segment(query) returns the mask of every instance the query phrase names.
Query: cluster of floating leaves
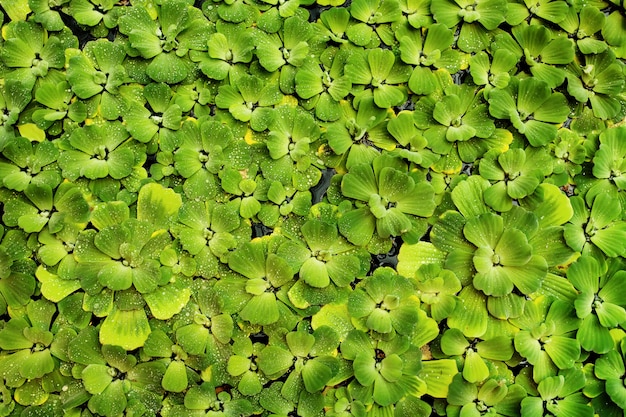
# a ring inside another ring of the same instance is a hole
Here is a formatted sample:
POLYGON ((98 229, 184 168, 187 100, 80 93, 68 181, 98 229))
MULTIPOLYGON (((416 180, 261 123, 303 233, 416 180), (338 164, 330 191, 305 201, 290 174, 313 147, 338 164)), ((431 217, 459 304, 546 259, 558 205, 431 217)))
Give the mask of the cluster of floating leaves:
POLYGON ((622 416, 626 405, 626 292, 626 197, 626 16, 619 0, 205 0, 0 0, 0 416, 268 416, 280 417, 459 416, 622 416))

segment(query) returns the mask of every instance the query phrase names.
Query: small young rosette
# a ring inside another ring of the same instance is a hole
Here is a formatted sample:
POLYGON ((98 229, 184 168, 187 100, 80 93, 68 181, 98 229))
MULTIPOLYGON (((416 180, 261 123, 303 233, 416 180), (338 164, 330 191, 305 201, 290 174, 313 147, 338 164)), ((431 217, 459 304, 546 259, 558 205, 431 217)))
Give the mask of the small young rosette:
MULTIPOLYGON (((590 256, 582 256, 567 269, 567 277, 578 291, 574 304, 576 314, 582 321, 575 336, 584 349, 601 354, 606 353, 613 348, 613 339, 610 333, 610 329, 617 327, 626 320, 626 297, 621 289, 626 273, 612 268, 607 270, 607 266, 603 263, 590 256)), ((620 268, 621 263, 615 263, 614 267, 620 268)))
POLYGON ((406 239, 417 240, 419 236, 413 236, 412 232, 419 232, 419 217, 425 217, 431 215, 435 207, 433 187, 427 182, 416 180, 406 169, 404 162, 398 158, 382 156, 375 159, 373 165, 365 164, 356 165, 342 178, 341 189, 344 196, 356 200, 357 204, 356 208, 345 213, 339 218, 339 227, 341 232, 348 240, 357 245, 366 245, 371 238, 375 230, 382 239, 394 236, 402 236, 406 239))

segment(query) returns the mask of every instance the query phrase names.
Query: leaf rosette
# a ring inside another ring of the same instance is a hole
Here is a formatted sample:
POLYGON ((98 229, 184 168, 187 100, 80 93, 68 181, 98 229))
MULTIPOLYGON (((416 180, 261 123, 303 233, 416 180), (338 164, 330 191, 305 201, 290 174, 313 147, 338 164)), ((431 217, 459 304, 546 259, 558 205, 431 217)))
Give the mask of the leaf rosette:
POLYGON ((230 254, 228 264, 231 269, 239 273, 243 277, 227 277, 217 282, 215 287, 217 292, 224 295, 224 311, 229 313, 232 309, 238 312, 239 318, 253 324, 268 325, 277 322, 280 318, 282 309, 288 308, 283 300, 286 299, 286 292, 292 284, 295 272, 286 260, 274 253, 269 251, 272 238, 260 238, 245 243, 230 254))
POLYGON ((171 222, 181 205, 181 199, 179 195, 156 184, 148 184, 140 189, 137 205, 137 218, 131 217, 127 206, 121 201, 97 205, 92 212, 91 221, 98 230, 87 229, 78 236, 73 254, 76 261, 72 274, 80 278, 82 287, 86 294, 85 309, 101 317, 106 316, 106 332, 101 331, 101 339, 120 337, 121 346, 141 346, 150 331, 144 308, 144 295, 152 294, 149 305, 154 311, 155 316, 163 316, 160 300, 178 292, 178 296, 172 298, 172 309, 181 308, 189 292, 174 290, 172 294, 168 292, 175 283, 177 275, 172 276, 169 262, 161 253, 171 245, 172 238, 168 230, 171 222), (137 302, 124 309, 112 302, 118 292, 131 294, 137 302), (127 319, 127 325, 115 327, 127 319))
POLYGON ((86 106, 81 102, 71 101, 74 97, 69 86, 58 73, 51 75, 40 82, 35 91, 35 100, 43 106, 33 111, 32 115, 32 119, 38 129, 45 130, 52 134, 60 129, 62 121, 67 118, 72 122, 79 123, 84 121, 87 115, 86 106))
POLYGON ((581 355, 581 347, 579 342, 575 337, 575 331, 580 325, 580 321, 577 317, 572 305, 560 300, 553 301, 549 298, 541 296, 525 304, 524 313, 519 317, 509 321, 521 329, 515 335, 514 339, 516 351, 525 358, 533 365, 533 377, 534 381, 540 381, 547 377, 554 376, 561 370, 573 368, 581 355))
POLYGON ((63 69, 65 64, 65 48, 78 48, 78 41, 69 29, 65 28, 55 36, 49 36, 47 31, 35 22, 17 21, 3 27, 3 37, 5 41, 0 52, 0 60, 10 69, 5 78, 19 80, 31 90, 34 86, 36 81, 46 76, 50 71, 63 69))
POLYGON ((582 163, 587 159, 587 151, 585 147, 583 138, 575 132, 569 129, 559 129, 557 138, 553 143, 549 145, 550 152, 554 158, 553 171, 551 178, 554 184, 559 186, 563 186, 574 183, 574 177, 582 171, 582 163))
MULTIPOLYGON (((605 130, 600 135, 600 145, 593 157, 593 178, 592 183, 596 183, 592 187, 599 191, 604 190, 611 192, 617 191, 619 192, 626 189, 626 148, 623 143, 619 139, 626 129, 622 127, 617 127, 605 130)), ((598 192, 594 190, 592 194, 598 192)))
POLYGON ((391 270, 378 268, 375 273, 359 282, 355 289, 348 297, 348 311, 353 319, 358 324, 357 328, 361 328, 365 331, 370 330, 383 334, 395 334, 410 335, 418 321, 420 305, 419 299, 413 295, 415 288, 411 281, 395 273, 391 270))
POLYGON ((481 176, 493 182, 492 186, 484 191, 485 203, 495 210, 502 212, 512 209, 513 202, 524 198, 532 194, 539 185, 552 171, 552 161, 545 149, 529 147, 525 149, 514 148, 502 153, 495 150, 487 152, 479 164, 479 171, 481 176))
POLYGON ((339 344, 339 336, 333 328, 328 326, 321 326, 311 332, 305 330, 302 324, 298 329, 287 334, 286 341, 290 351, 295 357, 294 369, 290 373, 285 382, 285 386, 303 385, 307 393, 320 395, 338 373, 340 369, 340 359, 335 356, 336 350, 339 344))
POLYGON ((308 25, 304 19, 298 16, 293 16, 284 20, 282 27, 277 33, 267 33, 261 30, 257 30, 254 34, 254 42, 256 46, 257 57, 261 66, 270 73, 276 73, 281 91, 286 94, 292 94, 295 90, 295 78, 296 69, 304 64, 309 54, 309 41, 314 34, 312 27, 308 25))
POLYGON ((564 226, 564 235, 568 245, 573 249, 584 254, 592 255, 601 253, 608 257, 622 256, 626 250, 626 244, 623 240, 626 235, 626 222, 621 220, 623 211, 621 201, 611 193, 602 193, 592 197, 590 206, 581 196, 572 196, 571 203, 574 211, 574 215, 569 223, 564 226))
POLYGON ((486 332, 488 311, 492 316, 502 319, 518 316, 523 310, 523 300, 513 290, 529 295, 538 290, 548 275, 548 267, 567 262, 572 253, 565 243, 562 224, 572 217, 572 209, 566 196, 555 186, 544 184, 540 186, 536 197, 525 199, 523 205, 529 208, 516 207, 500 216, 489 211, 484 202, 483 192, 489 186, 487 181, 474 175, 456 185, 452 193, 452 199, 459 211, 446 211, 433 226, 430 235, 432 246, 428 245, 416 261, 426 263, 438 261, 454 272, 464 286, 459 296, 464 308, 458 308, 448 319, 450 326, 461 328, 468 337, 480 337, 486 332), (489 296, 488 303, 484 293, 489 296))
POLYGON ((516 71, 516 67, 518 62, 518 57, 512 52, 506 49, 497 49, 489 56, 486 51, 481 51, 469 58, 469 68, 473 81, 478 85, 485 86, 484 94, 488 98, 488 93, 491 88, 497 88, 501 89, 507 87, 512 77, 516 71))
POLYGON ((483 383, 490 384, 487 380, 492 372, 491 368, 497 365, 493 361, 507 361, 512 358, 514 351, 511 339, 503 335, 492 337, 486 340, 474 339, 468 340, 459 329, 452 328, 445 331, 441 337, 441 348, 442 352, 452 358, 459 359, 462 364, 462 376, 467 382, 474 383, 483 383))
POLYGON ((561 93, 552 91, 547 83, 537 78, 533 77, 520 80, 512 79, 507 89, 492 89, 489 93, 489 114, 499 119, 508 119, 516 130, 524 136, 532 146, 542 146, 554 140, 557 135, 557 126, 566 120, 570 112, 566 97, 561 93))
POLYGON ((35 293, 36 283, 33 278, 35 266, 29 258, 29 251, 26 245, 26 236, 21 230, 11 230, 5 231, 3 227, 0 227, 0 235, 2 239, 0 243, 0 313, 5 314, 8 306, 17 309, 28 304, 31 296, 35 293))
POLYGON ((499 25, 505 21, 505 17, 507 10, 507 2, 500 0, 481 0, 477 1, 457 0, 445 0, 443 1, 436 1, 431 4, 431 10, 436 21, 445 25, 446 27, 451 28, 461 24, 458 42, 458 47, 465 52, 478 52, 486 48, 490 40, 490 35, 489 31, 496 29, 499 25))
POLYGON ((28 104, 32 97, 29 86, 22 81, 14 80, 6 80, 4 85, 0 86, 0 151, 2 151, 7 143, 15 137, 14 126, 18 121, 20 113, 28 104))
POLYGON ((372 144, 380 149, 392 150, 396 145, 387 130, 388 110, 378 108, 375 104, 372 96, 361 98, 356 109, 349 101, 341 101, 340 105, 342 117, 328 125, 322 137, 326 139, 329 150, 338 156, 331 155, 326 164, 333 167, 344 165, 348 168, 357 163, 369 163, 379 154, 375 148, 367 145, 372 144))
POLYGON ((615 118, 622 110, 622 104, 619 98, 626 80, 623 69, 624 65, 621 61, 616 59, 614 53, 610 50, 601 53, 584 55, 584 63, 577 59, 567 67, 567 92, 580 103, 589 103, 595 116, 603 120, 615 118))
POLYGON ((544 25, 520 24, 511 29, 514 40, 507 34, 495 35, 495 47, 508 49, 519 57, 529 67, 529 71, 536 80, 546 82, 550 88, 558 87, 565 81, 566 72, 563 66, 573 62, 575 55, 575 43, 566 37, 553 35, 544 25))
POLYGON ((566 371, 562 371, 556 376, 551 376, 546 378, 539 382, 536 388, 539 396, 528 396, 521 401, 521 409, 523 414, 533 415, 556 416, 565 413, 572 415, 588 417, 593 416, 594 410, 589 405, 587 399, 580 390, 584 386, 586 381, 584 375, 581 370, 575 369, 571 369, 566 371))
POLYGON ((441 157, 433 152, 428 146, 428 142, 415 124, 413 112, 408 110, 403 110, 397 113, 396 117, 392 117, 387 124, 387 129, 390 135, 401 145, 388 152, 391 155, 398 156, 413 164, 415 164, 425 168, 429 167, 441 157))
POLYGON ((582 321, 576 334, 576 338, 584 349, 602 354, 606 353, 613 348, 613 340, 608 330, 617 326, 626 319, 626 299, 619 287, 625 275, 623 271, 607 271, 606 266, 590 256, 582 256, 567 269, 567 277, 578 291, 574 304, 576 314, 582 321))
POLYGON ((362 330, 352 330, 340 345, 340 349, 344 358, 352 362, 352 367, 354 374, 354 379, 351 384, 354 388, 367 387, 370 394, 369 399, 362 398, 366 404, 372 401, 383 407, 396 403, 406 395, 421 396, 426 390, 426 383, 417 375, 422 368, 421 352, 418 348, 410 344, 405 337, 396 337, 391 342, 380 341, 373 347, 369 337, 362 330))
POLYGON ((547 272, 547 265, 544 259, 532 255, 532 248, 523 232, 516 228, 504 229, 504 224, 502 218, 490 213, 486 213, 468 220, 463 230, 465 237, 477 247, 473 260, 477 273, 473 280, 474 286, 488 295, 503 296, 511 292, 514 286, 524 294, 532 293, 539 288, 542 279, 547 272))
POLYGON ((422 303, 422 308, 426 310, 433 319, 439 322, 446 318, 456 309, 458 301, 456 295, 461 289, 461 284, 455 274, 450 270, 444 269, 436 264, 427 264, 421 266, 415 273, 415 279, 413 280, 417 289, 417 294, 422 303))
POLYGON ((2 178, 2 185, 9 189, 17 191, 24 191, 30 184, 41 186, 46 185, 53 188, 59 185, 61 181, 61 177, 56 163, 60 154, 59 149, 50 142, 46 141, 39 143, 34 143, 23 137, 19 136, 11 139, 2 152, 2 156, 7 160, 0 160, 0 175, 2 178))
POLYGON ((190 50, 206 51, 207 47, 207 39, 212 31, 212 26, 199 9, 193 7, 187 2, 180 0, 167 0, 155 9, 149 10, 146 6, 140 5, 129 7, 127 11, 119 20, 119 31, 128 36, 130 45, 135 51, 134 56, 138 55, 145 59, 151 60, 145 70, 147 75, 154 81, 175 84, 181 82, 189 75, 191 63, 187 56, 190 50), (156 12, 156 17, 150 14, 156 12))
POLYGON ((255 75, 245 74, 237 78, 236 82, 232 84, 227 84, 220 86, 214 101, 218 108, 227 109, 235 119, 244 122, 249 122, 252 129, 256 131, 261 131, 266 130, 272 118, 272 112, 271 107, 279 103, 282 96, 277 84, 278 73, 273 73, 262 78, 255 75))
POLYGON ((83 279, 85 289, 90 292, 99 292, 105 287, 113 291, 121 291, 133 287, 142 293, 147 293, 156 289, 159 285, 161 277, 160 270, 160 262, 154 249, 163 248, 170 243, 171 236, 165 232, 158 233, 154 236, 155 228, 148 223, 133 219, 127 219, 121 223, 105 227, 98 232, 88 231, 80 235, 76 245, 75 256, 78 263, 77 267, 84 272, 83 279))
MULTIPOLYGON (((0 367, 3 371, 4 377, 10 380, 21 381, 15 385, 20 388, 28 380, 39 379, 52 372, 58 367, 52 355, 50 346, 55 338, 51 330, 52 319, 56 311, 55 305, 47 300, 38 300, 28 302, 22 315, 16 315, 9 320, 0 332, 0 348, 9 353, 0 363, 0 367)), ((14 394, 19 397, 19 393, 14 394)))
MULTIPOLYGON (((79 98, 86 99, 105 91, 105 95, 114 95, 118 93, 119 87, 127 81, 127 75, 123 63, 126 56, 123 45, 118 42, 112 42, 105 40, 89 41, 82 51, 74 51, 68 59, 67 79, 71 86, 73 91, 79 98)), ((101 100, 116 100, 112 97, 106 97, 101 100)))
POLYGON ((340 103, 351 91, 352 83, 344 71, 345 62, 350 53, 348 48, 327 47, 319 58, 320 63, 313 61, 305 61, 298 69, 295 75, 295 90, 298 96, 303 99, 303 107, 308 110, 314 108, 316 117, 324 121, 334 122, 342 116, 340 103))
POLYGON ((219 262, 226 263, 231 252, 249 238, 250 229, 242 223, 239 214, 239 200, 234 200, 224 204, 208 202, 188 201, 183 204, 180 210, 177 223, 172 226, 172 232, 178 239, 183 249, 194 257, 197 267, 197 272, 204 277, 209 278, 217 274, 219 262))
POLYGON ((388 32, 390 24, 400 21, 402 17, 401 11, 398 0, 359 0, 350 4, 350 14, 356 22, 351 24, 346 33, 349 40, 357 46, 364 46, 377 45, 382 40, 389 44, 393 42, 392 34, 388 32))
POLYGON ((353 88, 353 93, 358 101, 363 94, 372 95, 375 105, 381 108, 387 108, 397 106, 407 101, 407 93, 404 85, 409 79, 410 67, 395 61, 395 55, 389 50, 378 48, 362 51, 355 51, 348 58, 344 68, 344 72, 352 84, 353 88), (365 90, 356 90, 356 86, 364 85, 365 90))
POLYGON ((123 118, 128 131, 134 139, 142 143, 148 143, 152 140, 157 141, 163 147, 170 150, 181 141, 176 132, 181 128, 183 120, 181 107, 172 100, 173 92, 167 84, 160 82, 158 83, 150 83, 141 89, 138 97, 134 96, 126 101, 123 110, 123 118), (145 101, 138 99, 142 94, 145 101))
MULTIPOLYGON (((460 145, 460 143, 467 142, 474 138, 488 139, 497 131, 493 122, 488 116, 487 105, 482 100, 482 95, 472 86, 450 84, 444 87, 442 96, 432 95, 421 98, 416 104, 414 115, 415 123, 417 127, 424 130, 424 137, 428 140, 429 148, 440 154, 449 154, 454 144, 458 142, 459 151, 466 160, 466 155, 471 153, 472 144, 460 145)), ((451 80, 447 78, 446 83, 451 80)))
POLYGON ((259 369, 257 359, 261 351, 265 346, 261 343, 253 343, 250 338, 243 334, 239 334, 234 336, 233 350, 233 354, 229 357, 227 367, 227 372, 238 379, 237 387, 240 393, 246 396, 257 395, 262 391, 264 385, 268 380, 264 374, 259 369))
MULTIPOLYGON (((237 195, 243 194, 238 183, 243 179, 239 171, 245 172, 250 165, 250 150, 247 143, 234 140, 234 131, 226 124, 211 120, 203 120, 199 122, 192 120, 188 120, 183 123, 180 133, 181 145, 171 150, 173 154, 171 158, 176 172, 184 178, 183 189, 188 198, 211 199, 220 191, 219 179, 222 181, 222 188, 227 189, 237 195), (239 173, 239 180, 229 174, 225 171, 239 173), (234 178, 234 180, 225 180, 224 176, 234 178), (216 174, 223 172, 220 179, 216 174)), ((163 152, 169 152, 169 148, 165 148, 163 152)))
POLYGON ((312 150, 321 133, 313 117, 299 108, 286 105, 275 108, 273 117, 269 127, 270 131, 266 141, 266 145, 272 158, 277 159, 287 155, 296 163, 296 167, 299 171, 304 172, 308 170, 312 163, 319 165, 317 159, 312 150))
POLYGON ((605 381, 606 392, 613 401, 622 409, 626 409, 626 390, 623 383, 622 377, 626 371, 624 364, 624 351, 625 347, 624 338, 616 342, 615 348, 606 353, 596 360, 594 370, 594 374, 598 378, 605 381))
POLYGON ((117 180, 121 180, 131 175, 134 169, 140 167, 144 162, 145 145, 135 142, 131 139, 125 127, 117 121, 85 126, 74 130, 70 136, 68 142, 59 159, 59 164, 65 177, 75 180, 82 177, 92 180, 109 177, 117 180))
POLYGON ((419 232, 419 217, 425 217, 431 215, 434 210, 434 191, 431 185, 424 181, 417 181, 407 172, 404 163, 397 158, 383 156, 376 159, 372 165, 360 164, 353 166, 347 174, 342 178, 341 188, 343 195, 358 202, 356 208, 343 214, 338 223, 340 232, 351 242, 357 245, 366 245, 375 230, 382 239, 394 236, 401 236, 413 240, 412 232, 419 232))
POLYGON ((447 69, 450 73, 456 73, 465 62, 460 53, 452 48, 454 37, 452 31, 442 24, 438 23, 427 26, 426 31, 420 32, 401 25, 395 34, 399 42, 400 58, 404 63, 415 66, 408 81, 408 85, 411 91, 416 94, 429 94, 435 91, 436 85, 435 75, 431 72, 430 67, 447 69))
MULTIPOLYGON (((351 284, 355 279, 363 274, 359 251, 353 245, 340 238, 336 224, 316 219, 310 219, 300 227, 304 242, 289 241, 280 245, 277 250, 277 254, 292 264, 298 272, 300 280, 296 286, 301 286, 303 283, 313 288, 325 288, 331 285, 344 288, 351 284)), ((297 305, 302 304, 291 299, 297 305)))
POLYGON ((252 30, 242 25, 236 25, 218 21, 216 25, 217 32, 210 35, 207 42, 208 46, 208 51, 190 50, 189 55, 191 60, 199 63, 199 68, 207 77, 217 80, 223 80, 238 71, 241 65, 250 63, 253 57, 254 45, 254 38, 252 30))
POLYGON ((82 191, 74 184, 65 181, 53 191, 47 184, 42 185, 30 184, 24 192, 24 196, 20 195, 7 201, 5 205, 5 212, 2 220, 8 225, 17 226, 28 233, 41 232, 47 225, 47 230, 51 233, 58 233, 67 225, 81 230, 85 227, 89 217, 90 208, 82 191))
POLYGON ((120 346, 102 345, 98 342, 97 333, 81 331, 76 337, 69 342, 69 355, 71 359, 81 365, 80 377, 89 400, 87 406, 91 412, 103 415, 113 415, 121 410, 133 407, 133 401, 143 401, 148 402, 157 401, 163 396, 163 390, 161 382, 168 368, 164 362, 153 361, 141 363, 137 363, 137 358, 129 354, 120 346))
MULTIPOLYGON (((217 353, 233 353, 224 349, 220 350, 222 345, 226 345, 231 341, 235 331, 233 317, 228 314, 220 313, 219 308, 206 302, 209 297, 215 295, 211 292, 212 288, 205 285, 195 286, 194 300, 198 300, 198 306, 192 301, 182 310, 183 314, 178 316, 178 326, 175 333, 176 337, 176 343, 189 355, 213 355, 217 353)), ((154 340, 154 345, 151 340, 156 332, 152 332, 144 348, 150 347, 152 357, 171 356, 172 341, 164 338, 162 334, 154 340)), ((210 381, 218 384, 224 382, 224 375, 217 375, 210 381)), ((226 362, 215 365, 225 369, 226 362)))
POLYGON ((603 53, 608 47, 608 44, 604 41, 600 35, 600 31, 606 25, 606 16, 596 6, 589 4, 585 4, 578 10, 574 7, 568 9, 567 17, 558 24, 569 34, 575 35, 577 48, 581 52, 586 55, 603 53))
POLYGON ((480 385, 471 383, 463 380, 460 374, 453 379, 449 389, 450 393, 448 397, 449 406, 447 408, 447 412, 458 412, 462 415, 479 415, 484 412, 495 415, 504 415, 511 409, 519 409, 521 400, 528 395, 521 384, 510 384, 505 377, 496 377, 490 378, 480 385))

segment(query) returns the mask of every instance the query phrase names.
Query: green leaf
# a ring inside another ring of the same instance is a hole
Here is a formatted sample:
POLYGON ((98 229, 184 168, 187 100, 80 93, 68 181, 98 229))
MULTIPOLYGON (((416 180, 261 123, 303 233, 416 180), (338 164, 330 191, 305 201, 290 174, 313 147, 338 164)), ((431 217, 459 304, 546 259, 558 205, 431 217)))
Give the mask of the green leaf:
POLYGON ((185 61, 172 52, 162 52, 157 55, 154 58, 146 68, 146 74, 156 82, 162 82, 170 84, 175 84, 184 80, 188 74, 188 68, 185 61))
POLYGON ((209 382, 204 382, 201 384, 196 386, 192 386, 187 392, 184 399, 184 405, 187 409, 194 410, 204 410, 208 408, 213 404, 215 397, 214 389, 209 382))
POLYGON ((331 357, 324 358, 314 358, 307 361, 302 370, 302 377, 304 384, 306 390, 311 393, 321 391, 336 373, 338 366, 336 363, 336 359, 331 357), (336 365, 335 369, 333 369, 332 365, 336 365))
POLYGON ((469 218, 488 212, 488 209, 484 202, 483 195, 485 191, 490 185, 488 180, 479 176, 471 176, 466 180, 459 183, 452 191, 452 200, 459 211, 464 217, 469 218))
POLYGON ((327 267, 325 263, 315 258, 308 258, 303 264, 300 270, 300 276, 306 283, 316 288, 326 288, 330 283, 330 279, 327 267))
POLYGON ((271 346, 271 345, 264 348, 257 357, 257 363, 261 371, 270 378, 276 378, 285 373, 290 368, 293 363, 293 355, 286 350, 277 346, 271 346))
POLYGON ((416 244, 411 245, 407 244, 403 244, 400 248, 398 256, 398 262, 397 269, 398 273, 404 276, 411 276, 415 274, 415 271, 419 270, 422 265, 433 264, 442 264, 445 258, 445 254, 439 250, 432 244, 429 242, 419 242, 416 244))
POLYGON ((336 242, 337 238, 337 229, 331 224, 316 220, 309 220, 300 228, 310 249, 314 252, 322 250, 328 250, 332 244, 336 242))
POLYGON ((266 292, 258 295, 254 295, 239 313, 241 318, 255 324, 268 325, 276 322, 280 317, 276 296, 272 293, 266 292))
POLYGON ((62 300, 81 287, 79 280, 67 280, 59 278, 58 275, 50 273, 50 272, 40 266, 37 270, 36 275, 41 284, 41 291, 45 298, 55 303, 62 300))
POLYGON ((427 95, 433 93, 437 88, 437 80, 431 69, 426 67, 416 66, 413 71, 409 79, 408 84, 409 87, 414 94, 423 95, 427 95))
POLYGON ((375 359, 366 353, 359 353, 353 361, 353 365, 354 373, 355 377, 360 384, 365 386, 369 386, 373 384, 379 374, 376 370, 376 363, 375 359))
POLYGON ((113 380, 106 388, 103 392, 98 395, 94 395, 89 399, 88 406, 90 411, 105 416, 110 416, 122 414, 126 408, 127 404, 126 396, 124 392, 123 383, 125 381, 119 380, 113 380))
POLYGON ((345 287, 354 281, 355 277, 360 274, 361 264, 360 260, 355 256, 348 254, 339 254, 332 257, 326 264, 327 271, 329 276, 336 286, 341 287, 345 287))
POLYGON ((371 167, 359 164, 353 167, 350 172, 343 177, 341 185, 342 193, 347 197, 353 198, 364 201, 369 201, 370 195, 378 193, 378 186, 371 167))
POLYGON ((168 228, 173 217, 177 215, 178 211, 182 204, 182 197, 172 189, 166 188, 159 184, 152 183, 145 185, 140 189, 137 204, 137 218, 150 223, 157 228, 168 228))
POLYGON ((598 262, 593 257, 587 256, 582 256, 567 269, 567 277, 578 290, 594 294, 598 292, 598 281, 603 272, 598 262))
POLYGON ((153 316, 160 320, 165 320, 169 319, 180 312, 187 303, 191 295, 191 291, 189 287, 180 285, 175 285, 178 283, 173 283, 157 288, 155 291, 142 295, 148 305, 153 316))
POLYGON ((448 325, 453 328, 457 328, 461 330, 466 337, 481 337, 487 331, 488 321, 488 315, 486 305, 486 296, 482 293, 478 291, 471 286, 466 286, 459 294, 459 302, 455 311, 448 319, 448 325))
POLYGON ((576 334, 576 338, 580 343, 581 347, 589 351, 592 351, 601 354, 609 352, 613 348, 614 343, 608 329, 604 327, 600 324, 597 315, 591 314, 584 318, 576 334))
POLYGON ((91 394, 100 394, 109 386, 113 379, 112 375, 109 372, 109 366, 98 364, 91 364, 83 369, 81 376, 86 390, 91 394))
POLYGON ((489 375, 489 370, 487 366, 481 356, 472 349, 468 349, 465 356, 465 362, 463 368, 463 376, 468 382, 475 383, 485 380, 489 375))
POLYGON ((229 256, 229 267, 247 277, 251 279, 257 279, 264 278, 266 274, 266 264, 263 241, 259 240, 255 240, 243 245, 229 256))
POLYGON ((366 322, 366 326, 371 329, 379 333, 390 333, 393 329, 393 327, 390 313, 387 311, 379 308, 375 308, 370 314, 367 318, 366 322))
POLYGON ((27 16, 31 11, 28 0, 20 0, 13 2, 7 2, 3 1, 2 5, 11 21, 25 21, 27 16))
POLYGON ((622 307, 608 302, 604 302, 599 306, 595 308, 595 312, 601 325, 607 328, 611 328, 615 327, 619 324, 626 320, 626 310, 622 307))
POLYGON ((503 232, 503 221, 501 217, 492 213, 484 213, 467 221, 463 229, 463 233, 466 238, 480 248, 482 247, 495 249, 503 232))
POLYGON ((537 147, 545 145, 555 139, 558 131, 556 126, 536 120, 528 120, 524 125, 523 132, 528 140, 531 145, 537 147))
POLYGON ((67 72, 67 78, 75 94, 79 97, 84 99, 89 98, 103 91, 104 86, 97 82, 96 81, 96 75, 98 72, 93 66, 86 56, 81 54, 73 56, 69 59, 69 64, 67 72))
POLYGON ((411 379, 411 382, 407 381, 404 386, 400 383, 388 382, 379 374, 374 385, 374 390, 373 397, 376 403, 384 407, 392 405, 401 399, 405 394, 409 385, 414 382, 422 382, 413 377, 406 377, 403 379, 411 379))
POLYGON ((441 347, 442 351, 447 355, 452 355, 457 356, 462 355, 469 346, 469 342, 468 342, 463 334, 460 330, 455 328, 451 328, 445 332, 441 338, 441 347))
POLYGON ((502 234, 494 251, 499 255, 500 264, 507 266, 522 266, 529 262, 532 255, 532 247, 527 243, 526 236, 521 231, 513 229, 507 229, 502 234))
POLYGON ((118 262, 110 262, 101 268, 98 274, 98 280, 100 284, 114 291, 129 289, 133 283, 133 269, 118 262))
POLYGON ((577 361, 581 352, 579 343, 574 339, 561 336, 553 336, 549 339, 549 343, 544 344, 544 349, 558 368, 561 369, 568 369, 574 366, 575 361, 577 361))
POLYGON ((108 344, 122 347, 127 350, 133 350, 143 346, 151 330, 146 314, 143 310, 121 310, 114 308, 112 312, 106 317, 100 329, 99 341, 103 344, 108 344))
POLYGON ((188 381, 186 367, 184 362, 178 360, 174 360, 169 364, 161 382, 161 387, 167 391, 174 392, 181 392, 185 390, 188 385, 188 381))
MULTIPOLYGON (((200 324, 193 323, 176 329, 176 337, 177 341, 184 350, 187 353, 191 355, 199 355, 204 353, 207 343, 209 332, 204 326, 200 324)), ((149 334, 151 335, 155 332, 149 334)), ((150 339, 148 339, 147 344, 150 339)))
POLYGON ((376 225, 375 218, 367 208, 360 208, 358 209, 349 211, 342 215, 338 220, 339 231, 347 240, 356 245, 360 246, 364 246, 371 240, 376 225))

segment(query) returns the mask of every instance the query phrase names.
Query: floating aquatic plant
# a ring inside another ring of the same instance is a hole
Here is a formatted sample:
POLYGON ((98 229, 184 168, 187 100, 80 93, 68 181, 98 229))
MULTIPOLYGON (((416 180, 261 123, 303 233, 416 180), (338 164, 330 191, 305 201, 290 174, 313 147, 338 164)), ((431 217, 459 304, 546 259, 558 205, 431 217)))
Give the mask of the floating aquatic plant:
POLYGON ((622 289, 626 249, 624 160, 626 23, 621 1, 507 0, 226 0, 134 0, 0 0, 0 416, 268 416, 335 417, 412 416, 620 416, 626 406, 623 380, 626 307, 622 289))

